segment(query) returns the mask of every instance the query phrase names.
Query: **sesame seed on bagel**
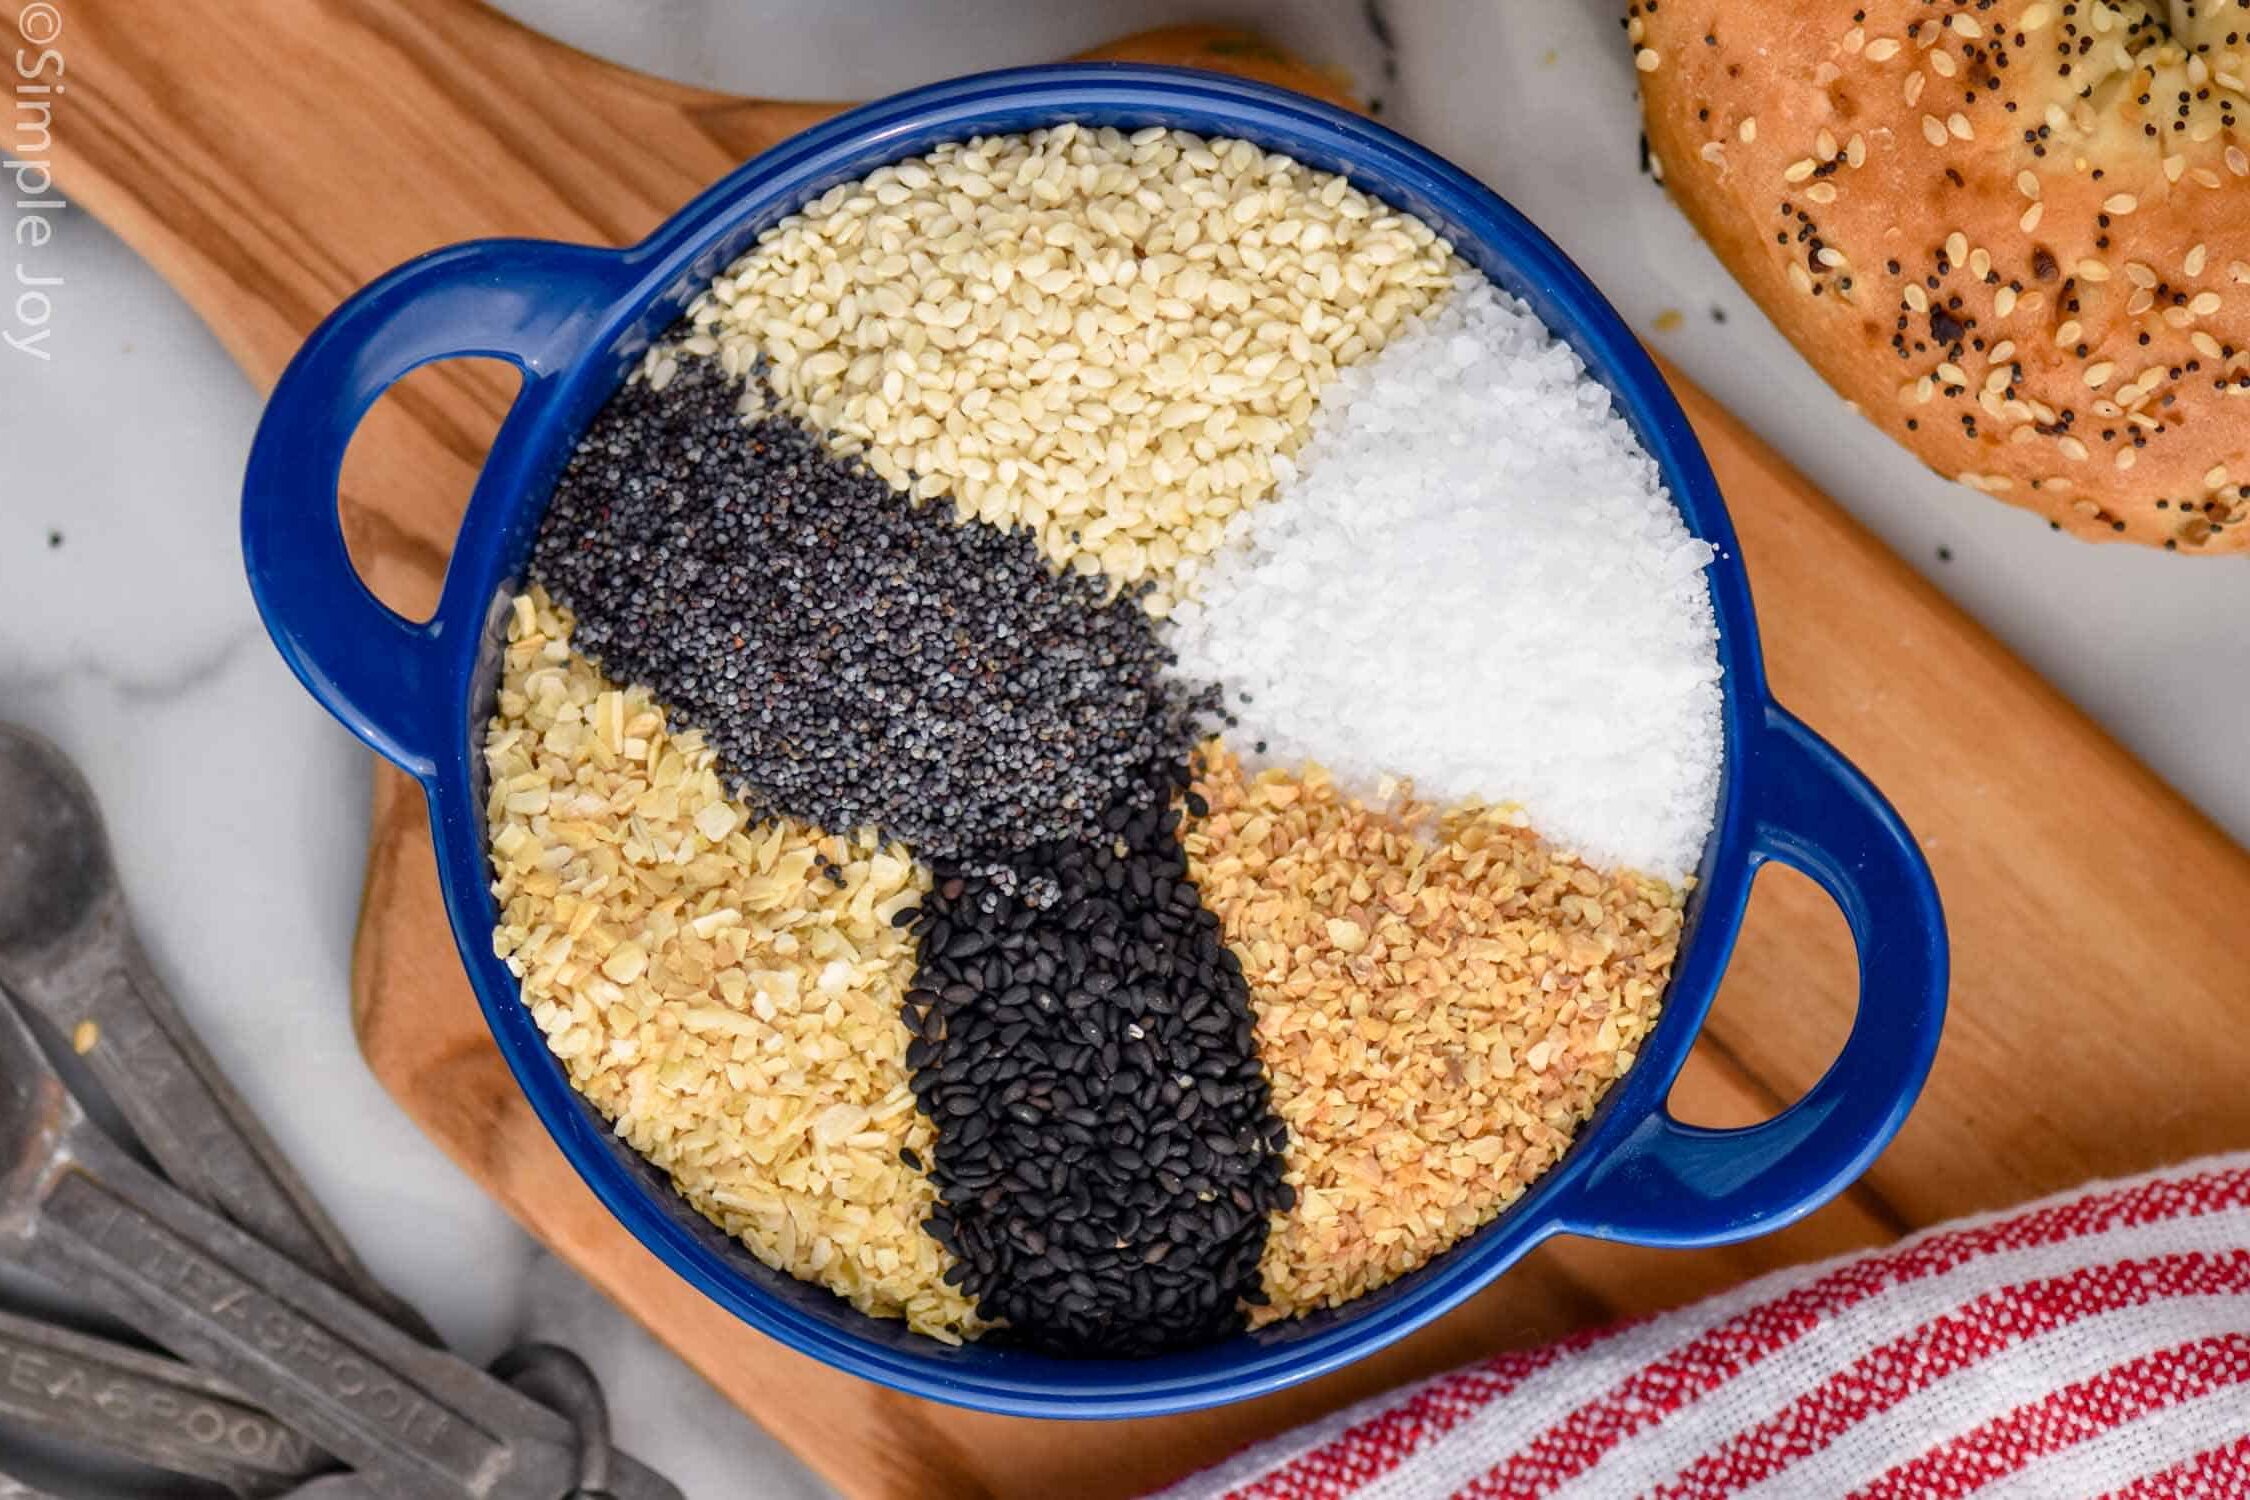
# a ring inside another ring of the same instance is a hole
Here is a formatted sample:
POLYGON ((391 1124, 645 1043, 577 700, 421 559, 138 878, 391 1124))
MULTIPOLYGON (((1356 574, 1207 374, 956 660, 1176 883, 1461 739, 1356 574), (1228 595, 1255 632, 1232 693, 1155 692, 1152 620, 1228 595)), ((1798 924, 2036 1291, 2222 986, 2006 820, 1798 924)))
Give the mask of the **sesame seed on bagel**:
POLYGON ((2250 550, 2250 126, 2250 0, 1883 0, 1805 5, 1796 0, 1629 0, 1627 20, 1652 157, 1669 191, 1747 290, 1845 400, 1940 473, 2091 539, 2125 540, 2199 554, 2250 550))

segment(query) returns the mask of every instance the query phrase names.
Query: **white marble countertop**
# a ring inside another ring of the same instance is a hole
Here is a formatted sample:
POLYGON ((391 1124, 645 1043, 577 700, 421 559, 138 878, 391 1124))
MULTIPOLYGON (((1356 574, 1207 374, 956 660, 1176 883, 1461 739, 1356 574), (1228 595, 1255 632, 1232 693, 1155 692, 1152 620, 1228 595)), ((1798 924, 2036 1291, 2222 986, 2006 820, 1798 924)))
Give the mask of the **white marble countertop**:
MULTIPOLYGON (((366 754, 300 691, 262 637, 234 545, 237 484, 259 401, 222 351, 163 283, 82 212, 69 210, 44 258, 61 273, 45 361, 0 348, 0 716, 42 729, 78 758, 105 803, 128 889, 157 962, 206 1037, 378 1271, 471 1355, 489 1356, 528 1328, 564 1333, 604 1369, 626 1441, 701 1497, 825 1493, 766 1438, 548 1261, 393 1108, 356 1056, 347 1019, 347 965, 365 840, 366 754)), ((2239 643, 2250 638, 2250 565, 2084 545, 2050 533, 2043 522, 1934 479, 1842 408, 1741 295, 1636 165, 1636 113, 1612 0, 1122 0, 1097 9, 1019 0, 866 0, 810 6, 770 0, 504 0, 507 10, 593 52, 691 82, 755 94, 859 97, 987 65, 1044 60, 1147 24, 1215 18, 1250 20, 1309 55, 1346 65, 1389 120, 1486 178, 1575 255, 1635 326, 2229 830, 2250 841, 2250 695, 2240 691, 2239 643), (1664 309, 1685 313, 1677 328, 1654 333, 1664 309)))

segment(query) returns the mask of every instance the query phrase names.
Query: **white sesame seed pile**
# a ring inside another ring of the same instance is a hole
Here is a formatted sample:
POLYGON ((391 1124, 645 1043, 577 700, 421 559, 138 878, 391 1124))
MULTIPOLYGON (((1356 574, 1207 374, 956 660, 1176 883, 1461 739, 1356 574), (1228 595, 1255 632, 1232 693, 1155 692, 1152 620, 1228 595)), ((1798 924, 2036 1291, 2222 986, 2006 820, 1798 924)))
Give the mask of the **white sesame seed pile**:
MULTIPOLYGON (((1317 394, 1338 370, 1378 348, 1406 317, 1440 296, 1456 264, 1429 226, 1358 192, 1347 181, 1245 143, 1153 127, 1132 133, 1070 125, 948 144, 836 188, 772 229, 695 303, 682 352, 717 357, 736 375, 762 356, 787 407, 915 497, 950 496, 963 518, 1026 527, 1054 560, 1148 590, 1144 603, 1159 617, 1198 559, 1220 544, 1227 518, 1270 493, 1274 460, 1296 443, 1317 394)), ((657 352, 651 374, 661 384, 673 352, 657 352)))
POLYGON ((1685 529, 1654 464, 1614 409, 1609 391, 1522 305, 1477 276, 1461 276, 1451 296, 1371 359, 1344 370, 1320 398, 1309 439, 1282 471, 1275 502, 1245 514, 1173 621, 1182 672, 1221 683, 1239 724, 1229 743, 1268 764, 1323 763, 1347 786, 1379 794, 1385 778, 1410 778, 1419 798, 1520 805, 1534 829, 1588 861, 1676 881, 1694 869, 1713 818, 1722 746, 1714 617, 1702 571, 1714 553, 1685 529))

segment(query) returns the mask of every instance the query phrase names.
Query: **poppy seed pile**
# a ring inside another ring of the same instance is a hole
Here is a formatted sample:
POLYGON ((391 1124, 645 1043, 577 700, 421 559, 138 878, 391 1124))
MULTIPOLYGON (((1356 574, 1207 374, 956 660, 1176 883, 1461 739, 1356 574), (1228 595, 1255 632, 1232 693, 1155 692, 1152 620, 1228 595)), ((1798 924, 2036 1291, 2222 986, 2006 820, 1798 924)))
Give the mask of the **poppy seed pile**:
POLYGON ((745 418, 743 384, 700 362, 658 389, 646 381, 630 385, 600 413, 559 480, 533 552, 532 572, 577 619, 577 643, 615 677, 644 684, 682 720, 701 727, 751 805, 830 829, 880 828, 930 857, 977 858, 1090 832, 1101 814, 1153 764, 1176 763, 1192 740, 1189 702, 1162 674, 1168 659, 1144 613, 1083 575, 1055 573, 1023 533, 960 525, 941 507, 904 504, 885 482, 785 417, 745 418))
POLYGON ((1434 230, 1333 178, 1244 142, 1068 126, 950 144, 825 192, 718 275, 591 424, 554 487, 514 609, 486 749, 498 951, 572 1084, 751 1255, 919 1333, 1098 1359, 1161 1356, 1351 1300, 1421 1268, 1500 1213, 1558 1160, 1657 1024, 1718 776, 1716 643, 1700 543, 1604 389, 1532 314, 1461 264, 1434 230))

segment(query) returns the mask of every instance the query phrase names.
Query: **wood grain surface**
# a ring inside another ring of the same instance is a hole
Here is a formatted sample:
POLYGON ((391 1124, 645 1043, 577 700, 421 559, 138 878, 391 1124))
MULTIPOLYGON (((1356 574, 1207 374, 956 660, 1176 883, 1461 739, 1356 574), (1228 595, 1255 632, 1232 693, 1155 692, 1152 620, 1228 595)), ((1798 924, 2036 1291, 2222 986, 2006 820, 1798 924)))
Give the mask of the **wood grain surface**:
MULTIPOLYGON (((2250 1141, 2250 858, 1712 402, 1675 376, 1738 522, 1777 692, 1883 785, 1924 842, 1946 899, 1954 943, 1953 1013, 1934 1077, 1905 1133, 1855 1190, 1790 1230, 1742 1247, 1678 1254, 1570 1240, 1551 1243, 1440 1325, 1336 1377, 1258 1403, 1161 1421, 1075 1427, 957 1413, 836 1375, 732 1323, 635 1245, 580 1185, 521 1100, 486 1034, 445 929, 422 804, 407 778, 378 767, 364 915, 351 980, 366 1059, 405 1109, 518 1218, 854 1499, 1128 1495, 1260 1435, 1415 1374, 1590 1324, 1670 1306, 1765 1270, 1886 1240, 1916 1225, 2250 1141)), ((611 243, 634 240, 711 179, 834 106, 738 100, 637 76, 552 44, 465 0, 76 0, 67 8, 71 91, 54 118, 54 159, 64 192, 118 230, 189 299, 254 379, 267 385, 315 322, 359 285, 409 255, 462 238, 509 233, 611 243)), ((1726 1125, 1764 1118, 1815 1079, 1849 1027, 1857 986, 1843 923, 1809 881, 1772 871, 1762 876, 1726 987, 1673 1098, 1683 1118, 1726 1125)), ((410 610, 433 601, 461 501, 511 388, 494 366, 464 361, 419 372, 376 409, 352 451, 343 506, 355 556, 378 593, 410 610)), ((1200 63, 1333 93, 1333 83, 1234 33, 1210 30, 1139 37, 1105 54, 1200 63)))

